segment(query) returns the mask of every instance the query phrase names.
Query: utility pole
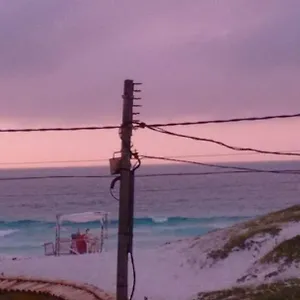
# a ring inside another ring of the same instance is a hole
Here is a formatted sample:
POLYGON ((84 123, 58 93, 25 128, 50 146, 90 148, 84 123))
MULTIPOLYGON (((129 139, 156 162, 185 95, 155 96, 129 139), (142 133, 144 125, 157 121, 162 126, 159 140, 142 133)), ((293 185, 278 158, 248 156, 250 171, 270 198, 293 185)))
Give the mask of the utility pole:
POLYGON ((123 107, 122 126, 120 134, 122 142, 121 143, 121 157, 120 180, 120 191, 119 214, 118 241, 117 273, 117 300, 128 300, 128 255, 130 244, 131 246, 132 234, 131 229, 129 225, 131 224, 133 200, 132 195, 132 183, 131 165, 130 161, 131 157, 131 138, 132 134, 133 112, 134 90, 134 84, 133 80, 125 80, 124 84, 123 107))

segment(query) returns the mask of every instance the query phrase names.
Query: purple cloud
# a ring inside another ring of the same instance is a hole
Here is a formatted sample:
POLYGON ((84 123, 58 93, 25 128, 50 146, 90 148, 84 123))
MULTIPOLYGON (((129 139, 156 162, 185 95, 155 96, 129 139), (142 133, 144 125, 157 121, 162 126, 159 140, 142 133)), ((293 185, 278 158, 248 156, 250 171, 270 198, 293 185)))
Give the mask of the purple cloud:
POLYGON ((300 88, 298 84, 299 70, 300 30, 298 25, 300 17, 300 3, 296 0, 279 1, 235 0, 225 2, 205 1, 142 1, 116 2, 53 0, 49 1, 29 0, 17 1, 1 0, 0 5, 0 36, 1 42, 0 69, 0 93, 2 106, 0 117, 7 119, 24 120, 37 123, 47 122, 74 123, 101 123, 101 118, 120 120, 122 82, 126 77, 144 82, 142 119, 182 117, 221 116, 286 112, 300 109, 298 98, 300 88))

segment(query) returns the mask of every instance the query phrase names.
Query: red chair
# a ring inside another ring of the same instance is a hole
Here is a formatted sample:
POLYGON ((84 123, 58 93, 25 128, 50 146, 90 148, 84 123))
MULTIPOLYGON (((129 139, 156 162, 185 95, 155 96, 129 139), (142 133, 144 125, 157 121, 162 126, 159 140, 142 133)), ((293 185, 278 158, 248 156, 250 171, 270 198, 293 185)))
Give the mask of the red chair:
POLYGON ((84 235, 82 235, 78 237, 76 241, 77 252, 80 254, 83 254, 87 252, 87 246, 84 235))

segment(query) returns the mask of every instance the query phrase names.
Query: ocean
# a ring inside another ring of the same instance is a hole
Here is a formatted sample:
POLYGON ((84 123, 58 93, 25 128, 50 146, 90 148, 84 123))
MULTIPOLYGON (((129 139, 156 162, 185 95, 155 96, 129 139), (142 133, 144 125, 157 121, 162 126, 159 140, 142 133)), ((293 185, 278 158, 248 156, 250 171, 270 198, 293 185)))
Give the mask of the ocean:
MULTIPOLYGON (((229 174, 141 177, 136 177, 135 203, 134 248, 149 248, 175 240, 201 235, 213 230, 225 227, 258 215, 299 203, 300 186, 299 175, 256 173, 246 174, 229 174)), ((74 167, 68 168, 19 169, 0 170, 0 255, 40 256, 44 255, 43 242, 54 241, 55 233, 55 218, 57 213, 77 213, 91 211, 103 210, 110 213, 108 233, 109 237, 105 244, 105 250, 115 249, 117 245, 118 203, 110 194, 109 189, 111 178, 76 178, 13 180, 3 180, 9 178, 56 175, 110 175, 107 167, 74 167)), ((204 167, 179 164, 173 165, 142 166, 137 174, 181 173, 215 171, 204 167)), ((264 169, 300 169, 300 161, 290 162, 272 162, 239 164, 235 165, 264 169)), ((90 228, 92 232, 100 227, 96 221, 87 224, 69 223, 64 226, 62 232, 68 236, 79 228, 83 230, 90 228)), ((118 196, 118 185, 114 192, 118 196)))

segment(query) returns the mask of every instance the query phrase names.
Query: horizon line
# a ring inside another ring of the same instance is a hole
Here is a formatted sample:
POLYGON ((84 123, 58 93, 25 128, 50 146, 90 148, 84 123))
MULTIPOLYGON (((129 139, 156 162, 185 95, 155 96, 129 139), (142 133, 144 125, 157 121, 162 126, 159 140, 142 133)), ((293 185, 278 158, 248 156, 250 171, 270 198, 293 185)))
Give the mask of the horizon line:
MULTIPOLYGON (((58 169, 76 169, 91 168, 95 168, 99 167, 104 169, 105 167, 110 168, 109 163, 109 159, 107 159, 108 164, 101 164, 73 165, 51 166, 36 166, 36 165, 20 167, 2 167, 0 162, 0 171, 7 171, 28 170, 35 170, 58 169)), ((243 164, 267 163, 275 163, 296 162, 300 162, 300 159, 294 158, 289 158, 283 159, 284 158, 279 159, 273 158, 275 159, 256 160, 245 160, 223 161, 199 161, 199 163, 213 163, 222 165, 243 164)), ((182 162, 172 162, 164 161, 153 163, 154 160, 150 160, 142 165, 150 166, 179 165, 191 165, 193 164, 182 162), (153 161, 150 164, 149 161, 153 161)), ((24 165, 27 163, 15 163, 15 165, 24 165)), ((41 164, 46 164, 49 162, 41 162, 41 164)), ((5 163, 2 165, 7 165, 10 163, 5 163)), ((103 159, 98 161, 105 161, 103 159)), ((87 160, 82 162, 89 162, 87 160)), ((60 163, 59 161, 54 163, 60 163)), ((93 162, 97 161, 92 160, 93 162)), ((64 161, 62 162, 68 162, 64 161)), ((38 162, 35 163, 38 164, 38 162)), ((201 167, 201 165, 198 166, 201 167)), ((176 156, 179 157, 181 156, 176 156)))

